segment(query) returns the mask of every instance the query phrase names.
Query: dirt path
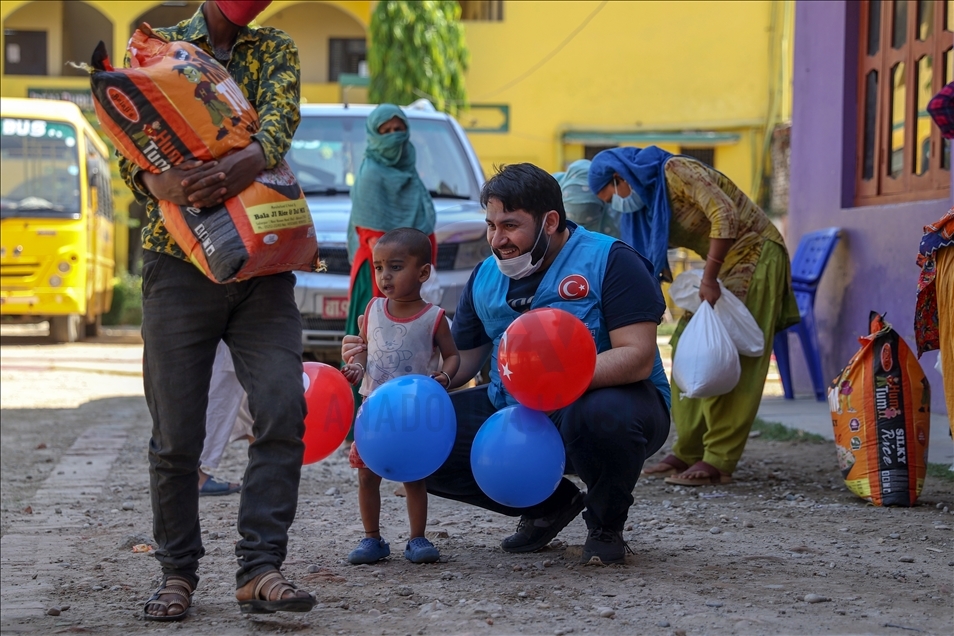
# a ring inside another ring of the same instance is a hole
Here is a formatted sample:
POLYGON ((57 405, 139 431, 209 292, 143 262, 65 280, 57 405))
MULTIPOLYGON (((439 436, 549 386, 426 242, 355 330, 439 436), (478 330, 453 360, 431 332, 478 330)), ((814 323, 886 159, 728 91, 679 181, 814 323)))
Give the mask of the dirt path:
MULTIPOLYGON (((139 618, 141 603, 157 585, 158 566, 150 555, 134 553, 131 545, 150 542, 151 530, 145 450, 150 426, 138 376, 123 374, 137 363, 137 347, 93 345, 25 348, 3 344, 0 386, 2 401, 2 597, 0 627, 4 633, 87 632, 112 636, 170 630, 204 634, 311 633, 362 634, 611 634, 796 633, 949 634, 954 616, 952 483, 930 478, 917 508, 887 509, 870 507, 843 488, 832 445, 751 439, 733 485, 699 491, 641 479, 625 536, 634 552, 625 565, 603 568, 576 564, 586 532, 579 518, 543 553, 516 556, 503 553, 496 544, 515 526, 515 520, 432 497, 428 526, 447 561, 430 566, 412 566, 401 557, 407 530, 403 499, 390 495, 396 485, 384 482, 383 529, 395 557, 376 566, 348 566, 343 559, 360 537, 355 478, 342 454, 303 469, 298 517, 292 529, 285 573, 317 595, 320 605, 310 614, 243 619, 233 598, 236 496, 200 500, 205 550, 193 615, 179 626, 144 623, 139 618), (87 373, 77 369, 109 360, 110 373, 87 373)), ((239 442, 229 448, 218 474, 233 479, 242 476, 245 446, 239 442)))

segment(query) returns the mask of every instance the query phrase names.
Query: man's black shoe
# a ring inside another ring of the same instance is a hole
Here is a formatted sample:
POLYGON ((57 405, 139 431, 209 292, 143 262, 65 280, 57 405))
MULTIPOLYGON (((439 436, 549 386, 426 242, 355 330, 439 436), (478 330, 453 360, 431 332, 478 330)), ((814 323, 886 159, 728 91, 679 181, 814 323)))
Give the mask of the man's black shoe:
POLYGON ((550 516, 534 519, 523 515, 518 524, 516 532, 502 541, 501 546, 504 551, 515 553, 533 552, 542 549, 547 545, 574 519, 578 516, 585 506, 583 492, 578 492, 567 507, 550 516))
POLYGON ((590 530, 582 552, 581 562, 585 564, 601 564, 605 565, 625 563, 625 552, 633 552, 623 539, 621 531, 602 528, 594 528, 590 530))

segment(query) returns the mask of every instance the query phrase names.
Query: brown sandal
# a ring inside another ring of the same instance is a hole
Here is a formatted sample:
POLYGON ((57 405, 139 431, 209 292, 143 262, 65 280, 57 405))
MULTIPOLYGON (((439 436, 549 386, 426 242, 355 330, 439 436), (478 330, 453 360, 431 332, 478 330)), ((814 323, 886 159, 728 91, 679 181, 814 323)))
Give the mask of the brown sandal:
POLYGON ((307 612, 311 610, 317 602, 314 596, 309 593, 299 589, 285 578, 277 569, 266 572, 254 578, 241 588, 236 591, 236 597, 239 603, 241 612, 249 614, 268 614, 280 611, 307 612), (243 599, 239 596, 243 591, 251 593, 251 599, 243 599), (294 595, 289 597, 285 596, 290 592, 294 595))
POLYGON ((657 463, 649 467, 642 470, 641 475, 647 477, 667 477, 686 470, 690 466, 671 453, 669 454, 657 463))
POLYGON ((194 590, 194 584, 189 580, 180 576, 168 576, 143 606, 143 619, 149 621, 179 621, 186 617, 191 606, 194 590), (152 614, 148 612, 150 605, 164 610, 165 614, 152 614), (169 610, 174 607, 182 607, 181 611, 170 615, 169 610))
POLYGON ((678 474, 666 478, 665 483, 677 485, 690 486, 717 485, 722 485, 731 483, 732 479, 731 475, 724 474, 715 467, 703 461, 699 461, 691 467, 678 474), (699 475, 690 477, 687 475, 699 475))

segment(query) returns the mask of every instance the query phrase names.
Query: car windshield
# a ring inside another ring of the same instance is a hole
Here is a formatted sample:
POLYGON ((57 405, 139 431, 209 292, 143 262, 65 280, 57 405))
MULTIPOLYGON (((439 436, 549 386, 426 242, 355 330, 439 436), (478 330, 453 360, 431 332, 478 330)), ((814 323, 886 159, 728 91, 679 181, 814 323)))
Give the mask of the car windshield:
MULTIPOLYGON (((363 157, 366 144, 365 118, 357 116, 305 116, 300 123, 286 158, 306 194, 336 194, 349 192, 363 157)), ((477 188, 465 152, 452 127, 446 121, 426 119, 411 119, 411 140, 416 150, 418 171, 423 182, 434 197, 477 199, 477 188)))
POLYGON ((80 213, 79 158, 75 127, 66 123, 29 119, 3 118, 0 123, 0 206, 1 217, 45 217, 76 218, 80 213))

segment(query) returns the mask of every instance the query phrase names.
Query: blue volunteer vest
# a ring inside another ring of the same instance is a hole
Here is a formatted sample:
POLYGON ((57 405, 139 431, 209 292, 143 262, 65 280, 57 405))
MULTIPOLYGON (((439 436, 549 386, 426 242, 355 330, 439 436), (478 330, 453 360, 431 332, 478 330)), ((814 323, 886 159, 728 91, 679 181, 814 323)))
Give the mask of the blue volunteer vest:
MULTIPOLYGON (((534 295, 531 308, 552 307, 567 311, 581 320, 593 336, 598 353, 610 349, 611 345, 601 305, 603 279, 610 250, 617 239, 577 227, 543 277, 534 295)), ((492 256, 487 258, 478 270, 472 290, 474 306, 486 332, 493 342, 488 397, 497 409, 519 404, 505 389, 499 375, 497 363, 499 342, 506 328, 521 314, 510 307, 506 299, 511 279, 502 274, 492 256)), ((657 347, 651 380, 663 394, 668 408, 671 392, 657 347)))

